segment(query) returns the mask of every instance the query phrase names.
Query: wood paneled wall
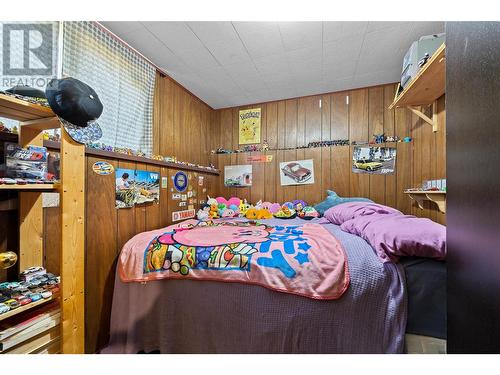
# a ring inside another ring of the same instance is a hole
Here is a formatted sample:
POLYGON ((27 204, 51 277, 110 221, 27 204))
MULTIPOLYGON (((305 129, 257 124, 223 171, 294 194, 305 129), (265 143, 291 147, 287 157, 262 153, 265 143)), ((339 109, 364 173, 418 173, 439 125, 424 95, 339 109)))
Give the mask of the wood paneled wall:
POLYGON ((374 134, 396 135, 402 138, 408 136, 414 138, 412 143, 387 143, 389 147, 397 146, 397 164, 396 173, 385 176, 377 175, 355 174, 350 171, 353 146, 340 146, 306 149, 269 151, 265 154, 274 155, 271 163, 253 163, 253 184, 251 188, 228 188, 223 185, 223 166, 234 164, 247 164, 247 157, 255 153, 244 153, 211 155, 210 159, 222 172, 217 181, 216 191, 223 196, 237 195, 252 202, 262 200, 282 202, 299 198, 311 203, 317 203, 325 198, 327 189, 335 190, 340 196, 357 196, 368 197, 376 202, 398 208, 405 213, 433 219, 444 224, 446 218, 435 209, 431 202, 425 202, 425 210, 421 210, 402 191, 406 188, 418 186, 426 179, 446 178, 445 163, 445 119, 444 96, 439 99, 439 131, 433 134, 431 126, 406 109, 387 110, 394 97, 395 85, 386 85, 333 93, 224 109, 215 111, 209 145, 212 150, 221 147, 228 149, 238 149, 238 110, 258 107, 262 108, 262 140, 267 140, 271 149, 294 147, 321 140, 345 139, 352 141, 369 141, 374 134), (283 161, 313 159, 315 171, 315 184, 300 186, 280 186, 278 164, 283 161))
POLYGON ((155 89, 153 124, 153 153, 168 156, 174 156, 179 160, 204 165, 208 164, 208 156, 210 151, 209 140, 209 131, 214 111, 207 105, 173 80, 157 73, 155 89))
MULTIPOLYGON (((172 180, 169 178, 178 170, 152 165, 92 156, 87 156, 86 191, 86 245, 85 288, 86 292, 85 313, 86 334, 85 339, 86 353, 93 353, 102 348, 107 343, 109 336, 109 326, 117 257, 124 244, 137 233, 164 227, 171 224, 172 212, 187 209, 178 206, 178 202, 171 199, 172 180), (160 173, 160 177, 169 177, 167 189, 160 188, 160 199, 158 204, 154 203, 145 204, 123 209, 115 209, 115 174, 107 175, 98 175, 92 171, 92 165, 97 161, 107 161, 116 168, 137 169, 160 173)), ((49 229, 45 233, 45 266, 50 272, 58 273, 60 263, 58 243, 60 224, 58 208, 45 208, 45 223, 49 229)), ((214 195, 215 175, 186 171, 192 178, 190 183, 200 197, 207 194, 214 195), (204 186, 198 185, 197 175, 204 175, 204 186)))

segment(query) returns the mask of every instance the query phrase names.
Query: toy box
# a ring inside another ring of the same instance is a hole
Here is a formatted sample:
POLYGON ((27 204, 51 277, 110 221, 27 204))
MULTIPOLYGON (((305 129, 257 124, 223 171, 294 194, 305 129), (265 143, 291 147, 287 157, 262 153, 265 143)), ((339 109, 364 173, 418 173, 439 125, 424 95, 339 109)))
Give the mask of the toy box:
POLYGON ((19 145, 14 143, 5 143, 5 176, 12 178, 18 178, 44 180, 47 178, 47 150, 45 147, 33 146, 29 145, 27 148, 23 148, 19 145))

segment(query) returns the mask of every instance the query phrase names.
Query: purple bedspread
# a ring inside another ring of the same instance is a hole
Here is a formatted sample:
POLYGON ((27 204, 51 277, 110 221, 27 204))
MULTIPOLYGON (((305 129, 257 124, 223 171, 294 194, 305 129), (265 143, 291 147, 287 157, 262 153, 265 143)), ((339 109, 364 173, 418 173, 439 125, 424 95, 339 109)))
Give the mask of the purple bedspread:
MULTIPOLYGON (((320 301, 273 291, 259 286, 234 283, 186 280, 161 280, 146 283, 123 283, 116 276, 111 321, 110 343, 101 353, 136 353, 140 351, 150 352, 157 350, 163 353, 403 353, 406 322, 406 294, 403 268, 397 264, 380 262, 371 246, 361 238, 344 232, 335 224, 323 225, 342 242, 347 255, 351 282, 349 288, 339 300, 320 301)), ((272 225, 284 223, 276 218, 265 221, 272 225)), ((302 219, 293 219, 287 223, 303 223, 302 219)))

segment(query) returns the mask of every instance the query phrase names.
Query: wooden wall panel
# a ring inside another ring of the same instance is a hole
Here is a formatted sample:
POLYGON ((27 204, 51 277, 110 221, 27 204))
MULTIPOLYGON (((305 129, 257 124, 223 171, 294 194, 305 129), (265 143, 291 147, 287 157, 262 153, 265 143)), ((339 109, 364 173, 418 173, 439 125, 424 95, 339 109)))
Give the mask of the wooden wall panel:
MULTIPOLYGON (((253 163, 253 187, 243 189, 222 187, 223 175, 216 177, 217 195, 230 196, 235 194, 255 202, 261 199, 265 200, 283 202, 300 198, 315 204, 325 198, 327 188, 343 196, 357 196, 368 197, 376 202, 398 208, 403 212, 429 218, 444 223, 445 219, 434 206, 426 203, 425 210, 416 209, 408 196, 403 193, 404 189, 420 185, 423 179, 445 178, 445 150, 444 97, 439 99, 439 120, 444 130, 433 133, 431 127, 405 109, 389 110, 388 106, 393 101, 396 84, 346 91, 217 110, 212 117, 216 123, 211 125, 211 129, 221 129, 212 137, 220 142, 213 147, 237 148, 238 116, 239 109, 262 108, 262 140, 267 139, 270 147, 279 149, 267 153, 274 156, 271 163, 253 163), (394 175, 378 175, 354 174, 351 170, 353 146, 338 146, 322 148, 285 150, 315 141, 339 139, 361 142, 372 140, 373 135, 382 133, 401 138, 408 136, 414 139, 412 143, 386 143, 386 147, 397 147, 397 167, 394 175), (280 186, 279 163, 285 161, 309 159, 313 159, 315 170, 315 185, 280 186)), ((210 159, 222 172, 225 165, 236 164, 246 164, 247 153, 229 155, 213 155, 210 159)))

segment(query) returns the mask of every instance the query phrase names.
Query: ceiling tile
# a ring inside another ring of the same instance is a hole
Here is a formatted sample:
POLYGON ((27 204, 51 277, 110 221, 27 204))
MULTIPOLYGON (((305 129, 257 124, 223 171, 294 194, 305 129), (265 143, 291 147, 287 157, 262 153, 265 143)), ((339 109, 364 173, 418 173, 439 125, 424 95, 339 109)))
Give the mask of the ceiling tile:
POLYGON ((323 42, 327 42, 337 40, 348 37, 357 36, 361 36, 365 34, 367 28, 368 22, 364 21, 340 21, 336 22, 323 22, 323 42))
POLYGON ((277 23, 257 22, 237 22, 232 24, 234 24, 237 31, 246 48, 253 59, 272 54, 284 53, 283 45, 279 28, 277 23))
POLYGON ((143 25, 171 50, 175 53, 185 50, 204 49, 204 45, 186 24, 185 22, 142 22, 143 25))
POLYGON ((227 21, 222 22, 208 21, 203 22, 186 22, 189 27, 205 45, 209 45, 215 43, 223 41, 230 41, 239 39, 237 34, 231 22, 227 21))
POLYGON ((228 65, 242 62, 247 61, 251 61, 250 56, 244 46, 238 38, 226 41, 213 42, 206 46, 210 52, 221 65, 228 65))
POLYGON ((313 48, 321 48, 322 40, 322 22, 281 22, 279 26, 285 51, 289 51, 297 49, 301 49, 306 47, 313 48))

